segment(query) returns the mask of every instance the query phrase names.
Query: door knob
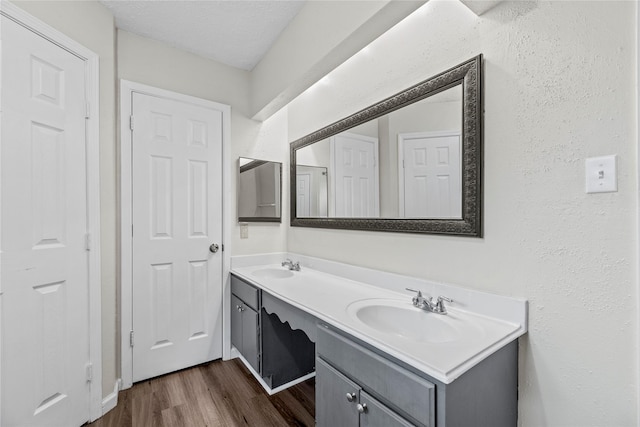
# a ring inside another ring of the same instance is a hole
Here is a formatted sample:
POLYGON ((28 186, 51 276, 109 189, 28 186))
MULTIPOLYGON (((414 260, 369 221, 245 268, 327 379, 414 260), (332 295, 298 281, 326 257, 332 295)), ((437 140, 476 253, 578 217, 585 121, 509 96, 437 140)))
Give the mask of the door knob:
POLYGON ((218 244, 213 243, 213 244, 210 245, 209 250, 211 253, 215 253, 218 252, 219 248, 218 244))

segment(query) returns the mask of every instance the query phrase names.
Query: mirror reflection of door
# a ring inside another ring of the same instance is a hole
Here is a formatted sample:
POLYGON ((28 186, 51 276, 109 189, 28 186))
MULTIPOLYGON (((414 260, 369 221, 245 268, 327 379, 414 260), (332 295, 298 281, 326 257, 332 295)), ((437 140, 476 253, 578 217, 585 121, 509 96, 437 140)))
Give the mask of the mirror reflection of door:
POLYGON ((407 218, 461 218, 462 211, 461 188, 461 135, 459 131, 450 132, 425 132, 398 134, 398 155, 400 216, 407 218))
POLYGON ((296 215, 299 217, 328 217, 328 199, 327 168, 323 167, 302 165, 297 165, 296 170, 296 215))
POLYGON ((335 217, 379 217, 379 205, 378 138, 352 133, 344 132, 331 138, 331 158, 334 174, 333 180, 335 199, 335 217))
POLYGON ((311 197, 310 193, 311 185, 311 175, 308 173, 303 173, 297 172, 297 189, 296 200, 297 204, 296 208, 297 216, 300 217, 309 217, 311 210, 311 197))

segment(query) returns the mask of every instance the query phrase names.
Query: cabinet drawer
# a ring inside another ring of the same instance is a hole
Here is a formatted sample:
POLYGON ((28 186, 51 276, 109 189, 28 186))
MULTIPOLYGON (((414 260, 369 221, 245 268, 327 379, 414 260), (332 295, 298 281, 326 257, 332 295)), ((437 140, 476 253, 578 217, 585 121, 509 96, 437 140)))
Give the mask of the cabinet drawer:
POLYGON ((245 282, 233 275, 231 275, 231 288, 232 294, 236 295, 240 299, 255 310, 259 310, 259 290, 251 285, 245 282))
POLYGON ((396 411, 422 425, 431 427, 435 425, 435 385, 387 359, 336 333, 323 326, 319 326, 317 336, 317 352, 321 357, 360 385, 367 392, 386 402, 396 411))

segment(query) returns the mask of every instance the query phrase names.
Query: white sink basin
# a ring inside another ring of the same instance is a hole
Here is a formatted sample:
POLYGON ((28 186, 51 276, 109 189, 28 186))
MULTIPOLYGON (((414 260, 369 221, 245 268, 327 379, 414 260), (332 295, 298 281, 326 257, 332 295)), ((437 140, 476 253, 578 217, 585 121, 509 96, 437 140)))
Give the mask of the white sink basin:
POLYGON ((347 307, 348 314, 357 321, 374 330, 388 335, 392 335, 418 342, 439 343, 458 341, 467 335, 458 318, 449 314, 443 315, 430 312, 414 307, 408 297, 408 301, 380 299, 372 299, 357 301, 347 307))
POLYGON ((293 277, 293 272, 289 270, 284 269, 272 268, 264 268, 257 270, 253 271, 251 274, 259 278, 280 278, 278 279, 293 277))

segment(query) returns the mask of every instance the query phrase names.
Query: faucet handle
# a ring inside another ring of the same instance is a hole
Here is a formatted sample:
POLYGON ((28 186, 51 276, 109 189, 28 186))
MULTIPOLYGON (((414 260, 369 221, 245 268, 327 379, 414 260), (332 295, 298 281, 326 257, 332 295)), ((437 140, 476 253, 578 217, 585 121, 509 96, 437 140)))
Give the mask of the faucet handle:
POLYGON ((422 297, 422 294, 420 290, 418 290, 410 288, 404 288, 407 290, 412 292, 416 292, 417 293, 417 297, 422 297))
POLYGON ((416 290, 411 288, 404 288, 407 290, 414 292, 418 293, 417 294, 416 296, 412 297, 412 303, 415 307, 419 307, 423 305, 424 303, 424 298, 420 290, 416 290))
POLYGON ((440 314, 446 314, 447 312, 446 308, 443 303, 445 301, 451 303, 454 301, 450 298, 443 296, 438 296, 436 300, 436 298, 432 298, 431 300, 434 307, 433 311, 440 314))

